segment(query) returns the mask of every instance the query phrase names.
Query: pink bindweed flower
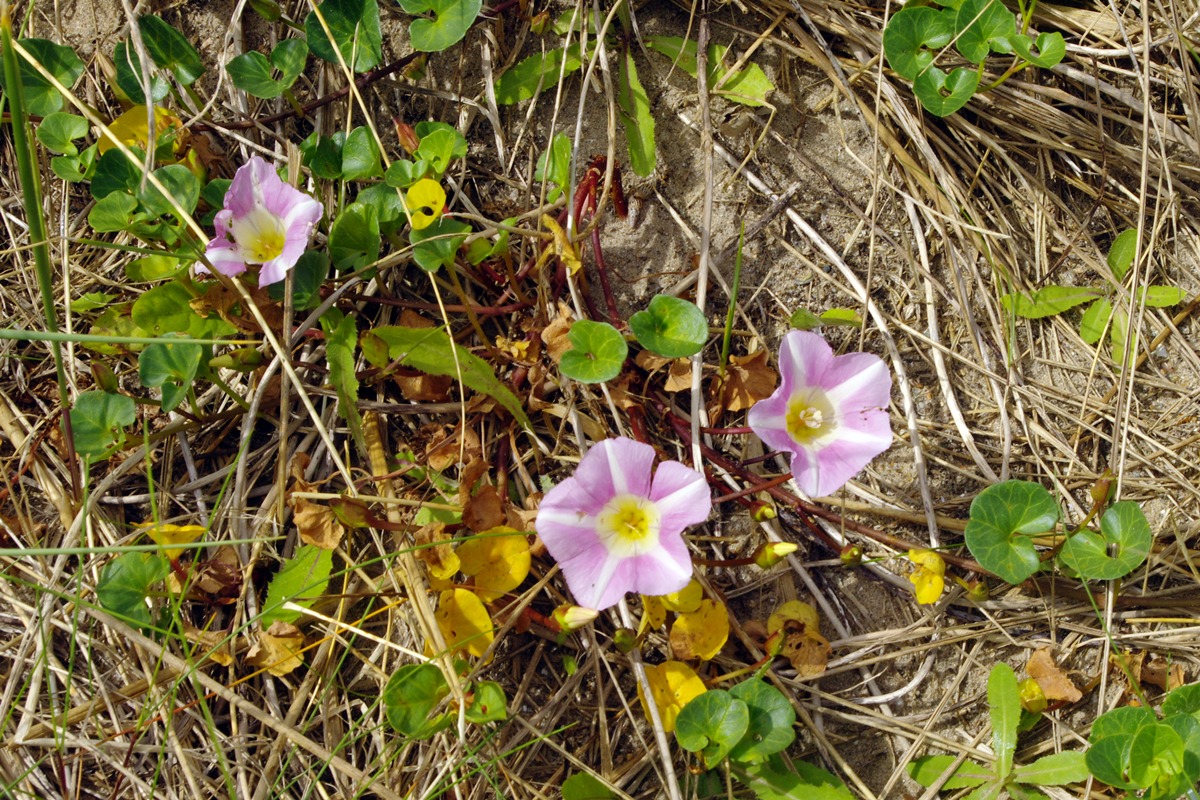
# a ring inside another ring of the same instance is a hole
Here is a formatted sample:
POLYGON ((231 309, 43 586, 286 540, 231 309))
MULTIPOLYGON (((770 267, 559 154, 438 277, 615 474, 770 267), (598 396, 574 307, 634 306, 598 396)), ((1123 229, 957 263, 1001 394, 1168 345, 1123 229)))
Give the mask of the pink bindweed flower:
MULTIPOLYGON (((283 182, 272 166, 255 155, 237 171, 225 196, 225 208, 215 215, 216 236, 208 243, 206 258, 218 272, 230 277, 243 273, 249 264, 262 264, 258 282, 261 287, 281 281, 304 253, 313 229, 324 213, 321 203, 283 182)), ((205 266, 197 264, 197 272, 209 272, 205 266)))
POLYGON ((860 472, 876 456, 890 447, 892 436, 887 409, 892 379, 886 366, 878 357, 864 352, 835 356, 823 337, 811 332, 793 331, 785 336, 779 355, 781 386, 769 397, 759 402, 748 411, 748 424, 769 448, 791 452, 791 472, 799 488, 811 497, 831 494, 860 472))
POLYGON ((628 591, 657 597, 686 587, 694 569, 681 533, 687 527, 704 521, 712 506, 707 482, 700 473, 676 461, 663 462, 652 476, 655 454, 653 447, 627 438, 612 438, 594 445, 581 461, 574 475, 549 490, 539 506, 535 527, 547 550, 558 562, 578 605, 600 611, 617 603, 628 591))

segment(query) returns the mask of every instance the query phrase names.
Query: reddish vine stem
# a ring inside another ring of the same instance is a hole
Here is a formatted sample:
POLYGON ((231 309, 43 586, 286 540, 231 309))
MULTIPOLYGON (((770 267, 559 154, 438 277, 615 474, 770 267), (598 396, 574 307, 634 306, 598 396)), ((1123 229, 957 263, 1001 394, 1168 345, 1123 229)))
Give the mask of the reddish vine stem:
MULTIPOLYGON (((208 132, 224 130, 240 130, 273 124, 298 115, 295 109, 289 110, 265 117, 232 122, 225 124, 196 123, 189 129, 195 132, 208 132)), ((354 84, 357 88, 361 89, 401 70, 422 54, 415 51, 386 65, 362 74, 355 79, 354 84)), ((351 89, 347 86, 303 105, 299 109, 306 116, 312 112, 347 96, 351 89)))

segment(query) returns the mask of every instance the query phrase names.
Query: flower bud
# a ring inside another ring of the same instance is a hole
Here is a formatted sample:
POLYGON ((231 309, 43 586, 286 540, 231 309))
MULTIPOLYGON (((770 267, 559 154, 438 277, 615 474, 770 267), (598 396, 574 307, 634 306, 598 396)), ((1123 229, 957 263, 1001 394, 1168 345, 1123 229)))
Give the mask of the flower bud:
POLYGON ((777 515, 775 507, 771 503, 760 501, 756 501, 750 504, 751 517, 757 522, 763 522, 775 519, 777 515))
POLYGON ((785 644, 785 635, 782 628, 768 637, 764 645, 764 649, 771 658, 778 657, 782 652, 785 644))
POLYGON ((90 363, 90 369, 94 380, 97 387, 108 393, 115 394, 119 393, 119 384, 117 379, 113 370, 103 363, 98 361, 94 361, 90 363))
POLYGON ((755 553, 753 557, 755 564, 762 569, 768 569, 776 565, 784 558, 798 549, 798 544, 789 542, 764 542, 755 553))
POLYGON ((209 367, 216 369, 230 369, 241 372, 250 372, 262 364, 264 357, 263 353, 254 347, 247 347, 234 350, 215 357, 209 360, 209 367))
POLYGON ((619 653, 626 654, 632 652, 638 645, 637 635, 633 630, 626 628, 620 628, 615 631, 613 635, 613 642, 619 653))
POLYGON ((397 118, 394 121, 400 144, 406 152, 412 155, 416 153, 418 149, 420 141, 413 127, 397 118))
POLYGON ((530 29, 532 33, 539 36, 543 35, 548 28, 550 21, 550 16, 548 12, 542 11, 535 15, 530 21, 530 29))
POLYGON ((851 567, 858 566, 862 563, 863 555, 861 547, 857 545, 845 545, 840 552, 839 557, 844 567, 851 567))
POLYGON ((1090 493, 1093 502, 1098 505, 1102 505, 1106 503, 1111 496, 1113 488, 1113 481, 1114 475, 1111 469, 1106 469, 1097 481, 1091 488, 1090 493))
POLYGON ((1047 698, 1041 686, 1034 679, 1030 678, 1020 682, 1018 689, 1021 707, 1028 712, 1036 714, 1043 712, 1048 706, 1047 698))
POLYGON ((589 624, 597 618, 599 611, 568 604, 564 604, 554 610, 552 617, 562 631, 575 631, 589 624))

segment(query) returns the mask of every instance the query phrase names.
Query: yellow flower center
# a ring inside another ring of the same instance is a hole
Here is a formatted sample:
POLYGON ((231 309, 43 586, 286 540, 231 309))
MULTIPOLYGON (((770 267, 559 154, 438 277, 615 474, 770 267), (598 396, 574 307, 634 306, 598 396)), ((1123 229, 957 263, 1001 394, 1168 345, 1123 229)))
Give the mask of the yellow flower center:
POLYGON ((798 443, 808 445, 829 434, 837 427, 836 416, 828 399, 822 389, 810 388, 794 394, 788 404, 786 416, 786 424, 789 435, 798 443))
POLYGON ((255 208, 247 214, 232 221, 231 228, 234 239, 240 247, 246 263, 265 263, 278 257, 283 251, 286 241, 286 230, 281 219, 263 208, 255 208))
POLYGON ((605 505, 597 518, 597 529, 599 537, 609 551, 620 556, 630 556, 645 552, 657 546, 659 534, 660 514, 655 504, 646 497, 627 494, 616 496, 605 505))

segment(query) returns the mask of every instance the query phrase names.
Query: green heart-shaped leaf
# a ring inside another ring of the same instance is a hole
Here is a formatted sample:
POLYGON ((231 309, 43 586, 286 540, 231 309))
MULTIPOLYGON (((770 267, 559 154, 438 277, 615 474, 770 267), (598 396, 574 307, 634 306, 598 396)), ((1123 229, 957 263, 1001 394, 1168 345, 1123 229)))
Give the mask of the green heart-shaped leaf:
POLYGON ((408 14, 421 15, 432 11, 434 19, 416 19, 410 24, 410 36, 414 49, 423 52, 440 52, 461 40, 480 13, 483 0, 397 0, 408 14))
POLYGON ((750 714, 747 704, 724 690, 710 690, 692 699, 677 716, 675 733, 678 744, 687 751, 700 753, 707 768, 711 769, 721 762, 741 740, 749 728, 750 714))
POLYGON ((1030 535, 1043 534, 1053 529, 1059 518, 1060 509, 1048 491, 1038 484, 1026 481, 1012 480, 996 484, 982 491, 972 502, 964 535, 965 542, 979 564, 1011 584, 1020 584, 1038 570, 1041 563, 1030 535))
POLYGON ((1148 555, 1153 537, 1148 521, 1137 502, 1124 501, 1112 505, 1101 518, 1099 533, 1086 530, 1072 535, 1063 546, 1060 557, 1065 564, 1085 579, 1110 580, 1125 576, 1138 567, 1148 555))
POLYGON ((677 358, 690 356, 700 351, 708 337, 708 327, 704 315, 696 305, 686 300, 666 295, 656 295, 650 302, 647 310, 635 313, 629 320, 630 329, 640 344, 655 353, 666 358, 677 358))
POLYGON ((585 383, 601 383, 611 380, 619 375, 628 353, 628 346, 623 336, 612 326, 606 323, 578 319, 572 326, 567 337, 573 348, 564 353, 560 362, 560 370, 564 376, 585 383))

